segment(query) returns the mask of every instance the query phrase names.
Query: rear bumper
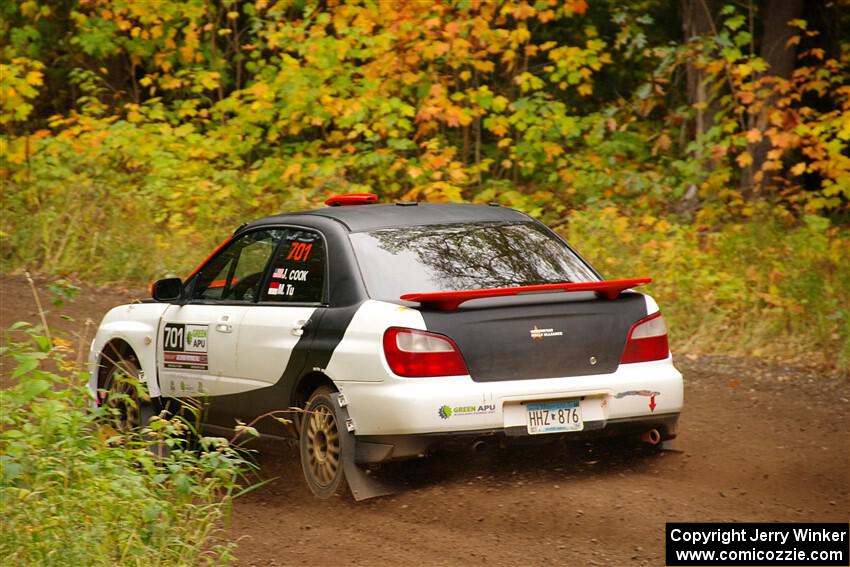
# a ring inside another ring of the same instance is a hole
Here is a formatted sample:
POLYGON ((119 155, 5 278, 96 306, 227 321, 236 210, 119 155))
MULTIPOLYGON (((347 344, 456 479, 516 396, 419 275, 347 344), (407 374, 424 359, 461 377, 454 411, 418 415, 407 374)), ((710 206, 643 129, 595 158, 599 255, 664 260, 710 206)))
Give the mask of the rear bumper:
POLYGON ((590 439, 621 437, 632 437, 637 441, 641 435, 651 429, 659 430, 662 440, 670 440, 677 437, 679 413, 591 422, 586 423, 583 431, 540 435, 529 435, 525 427, 478 431, 450 434, 391 435, 381 436, 356 436, 357 441, 355 461, 360 464, 373 464, 395 460, 409 459, 426 455, 435 448, 448 445, 466 445, 471 447, 478 442, 505 444, 518 443, 544 443, 562 440, 577 442, 590 439))
POLYGON ((475 382, 468 376, 436 378, 389 378, 381 382, 338 382, 357 437, 435 434, 462 435, 485 431, 500 431, 508 435, 526 430, 526 403, 534 401, 573 399, 580 400, 585 430, 604 429, 608 423, 619 422, 679 413, 683 404, 683 379, 668 356, 666 360, 622 365, 611 374, 544 379, 491 382, 475 382))

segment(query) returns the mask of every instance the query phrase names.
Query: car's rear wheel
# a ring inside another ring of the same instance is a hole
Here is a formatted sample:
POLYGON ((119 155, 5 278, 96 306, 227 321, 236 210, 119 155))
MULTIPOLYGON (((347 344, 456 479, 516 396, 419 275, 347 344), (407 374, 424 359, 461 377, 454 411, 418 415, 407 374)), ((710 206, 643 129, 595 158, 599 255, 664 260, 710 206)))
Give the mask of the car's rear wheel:
POLYGON ((305 479, 310 489, 317 497, 325 499, 335 495, 345 483, 343 467, 340 427, 330 395, 334 392, 328 386, 320 386, 310 397, 307 404, 307 410, 300 429, 300 451, 302 467, 305 479))

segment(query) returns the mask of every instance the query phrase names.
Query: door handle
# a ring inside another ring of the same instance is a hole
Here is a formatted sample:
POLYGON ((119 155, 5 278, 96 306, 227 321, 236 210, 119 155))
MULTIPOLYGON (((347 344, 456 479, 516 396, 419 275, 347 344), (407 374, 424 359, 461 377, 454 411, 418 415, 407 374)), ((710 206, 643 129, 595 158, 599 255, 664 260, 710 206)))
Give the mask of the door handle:
POLYGON ((296 336, 302 336, 306 328, 309 324, 310 320, 300 320, 296 322, 295 326, 291 329, 291 333, 296 336))
POLYGON ((220 318, 216 325, 216 331, 224 333, 231 333, 233 329, 232 325, 229 321, 229 316, 225 315, 220 318))

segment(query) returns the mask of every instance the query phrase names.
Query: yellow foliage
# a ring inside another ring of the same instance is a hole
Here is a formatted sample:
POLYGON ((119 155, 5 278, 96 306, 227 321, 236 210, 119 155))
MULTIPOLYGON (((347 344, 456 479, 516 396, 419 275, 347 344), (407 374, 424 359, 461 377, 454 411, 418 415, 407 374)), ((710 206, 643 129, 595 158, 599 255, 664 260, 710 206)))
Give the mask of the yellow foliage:
POLYGON ((805 162, 800 162, 796 164, 791 168, 791 173, 796 176, 802 175, 806 171, 807 165, 805 162))
POLYGON ((751 165, 753 161, 752 155, 748 152, 743 152, 736 157, 736 161, 740 167, 745 167, 751 165))

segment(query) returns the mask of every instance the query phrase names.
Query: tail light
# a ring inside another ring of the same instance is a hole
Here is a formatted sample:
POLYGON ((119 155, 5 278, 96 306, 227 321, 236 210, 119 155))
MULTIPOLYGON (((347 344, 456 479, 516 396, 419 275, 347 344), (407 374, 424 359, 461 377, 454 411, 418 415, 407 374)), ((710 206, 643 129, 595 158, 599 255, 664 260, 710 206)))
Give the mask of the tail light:
POLYGON ((669 353, 669 346, 666 325, 660 311, 635 323, 630 330, 623 353, 621 357, 620 363, 633 363, 667 359, 669 353))
POLYGON ((384 352, 388 363, 392 371, 399 376, 410 377, 430 377, 464 375, 469 373, 460 351, 454 341, 447 336, 429 332, 405 328, 391 327, 384 333, 383 342, 384 352))

